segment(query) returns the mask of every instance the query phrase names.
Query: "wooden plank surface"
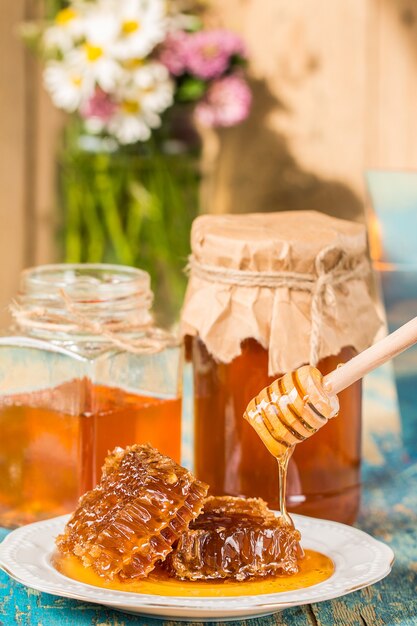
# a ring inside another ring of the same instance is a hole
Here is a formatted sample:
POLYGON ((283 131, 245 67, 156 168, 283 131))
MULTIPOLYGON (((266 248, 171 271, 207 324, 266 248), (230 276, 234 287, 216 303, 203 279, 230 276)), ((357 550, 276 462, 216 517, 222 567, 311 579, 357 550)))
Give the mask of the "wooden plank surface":
POLYGON ((36 134, 33 147, 34 158, 33 160, 36 165, 36 174, 34 180, 34 186, 32 224, 29 229, 34 233, 34 244, 31 264, 35 265, 59 261, 59 254, 56 237, 60 221, 57 176, 61 130, 65 121, 65 115, 52 106, 49 96, 45 91, 42 84, 41 67, 37 62, 36 67, 36 95, 37 101, 36 134))
POLYGON ((334 3, 321 0, 227 0, 214 0, 212 22, 238 30, 247 42, 254 89, 254 107, 250 119, 239 127, 220 131, 210 142, 205 169, 209 173, 205 182, 204 208, 216 212, 273 210, 311 208, 355 219, 362 217, 365 198, 363 171, 369 167, 417 169, 417 0, 340 0, 334 3))
POLYGON ((42 262, 49 262, 55 258, 54 215, 56 207, 55 184, 56 163, 55 159, 57 138, 62 118, 54 109, 42 87, 40 65, 31 52, 27 50, 18 33, 18 25, 39 13, 41 4, 32 0, 14 0, 0 3, 0 149, 0 323, 3 327, 8 321, 7 306, 17 289, 19 273, 24 267, 42 262))
POLYGON ((4 321, 7 316, 5 308, 16 288, 16 278, 26 260, 25 204, 26 200, 25 181, 25 159, 26 127, 23 122, 25 115, 25 78, 24 73, 25 57, 23 48, 15 33, 15 25, 24 19, 25 9, 23 0, 15 0, 11 2, 1 2, 0 7, 0 179, 0 320, 4 321))
POLYGON ((417 165, 417 122, 413 110, 417 104, 417 89, 416 85, 417 67, 417 0, 397 0, 393 2, 380 2, 379 20, 378 65, 378 91, 375 99, 369 108, 377 113, 379 149, 372 163, 380 167, 414 169, 417 165))

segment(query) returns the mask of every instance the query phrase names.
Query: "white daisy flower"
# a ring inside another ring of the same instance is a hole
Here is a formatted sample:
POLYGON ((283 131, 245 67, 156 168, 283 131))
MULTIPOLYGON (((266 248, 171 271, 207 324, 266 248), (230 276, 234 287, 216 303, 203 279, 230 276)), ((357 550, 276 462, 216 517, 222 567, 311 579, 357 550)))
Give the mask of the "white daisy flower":
POLYGON ((84 31, 86 40, 92 45, 103 48, 109 55, 109 48, 117 39, 120 29, 120 12, 117 0, 98 0, 85 5, 84 16, 84 31))
POLYGON ((63 54, 72 49, 77 41, 83 37, 84 27, 82 16, 80 12, 75 7, 67 7, 58 12, 56 16, 53 24, 46 29, 43 35, 43 43, 47 49, 59 49, 63 54))
POLYGON ((174 85, 170 77, 169 72, 165 66, 157 62, 150 62, 138 67, 132 74, 132 81, 134 86, 138 91, 138 98, 144 108, 160 113, 164 111, 173 104, 174 96, 174 85))
POLYGON ((69 53, 67 57, 70 64, 74 67, 79 68, 79 72, 88 80, 94 82, 106 92, 112 92, 116 87, 123 73, 119 63, 108 55, 108 51, 102 46, 87 40, 80 46, 69 53))
POLYGON ((161 121, 158 114, 149 110, 143 109, 140 102, 136 100, 125 98, 120 103, 117 111, 107 125, 107 130, 116 137, 121 144, 125 144, 134 143, 138 141, 145 141, 149 139, 151 135, 151 129, 156 128, 160 125, 161 121))
POLYGON ((75 67, 65 62, 51 61, 46 66, 43 75, 44 83, 46 88, 50 94, 53 102, 56 106, 69 112, 73 112, 78 109, 81 103, 91 97, 94 90, 94 82, 83 74, 75 67))
POLYGON ((115 56, 122 60, 134 58, 143 58, 149 54, 155 46, 163 41, 167 33, 168 27, 168 23, 165 4, 164 0, 119 0, 117 4, 117 12, 119 23, 119 31, 117 39, 112 47, 112 51, 115 56))
POLYGON ((118 95, 118 109, 107 124, 107 130, 117 138, 120 143, 125 144, 149 140, 152 129, 159 127, 161 123, 160 114, 168 108, 173 102, 174 86, 165 67, 156 62, 149 62, 138 67, 131 73, 132 81, 120 87, 118 95))

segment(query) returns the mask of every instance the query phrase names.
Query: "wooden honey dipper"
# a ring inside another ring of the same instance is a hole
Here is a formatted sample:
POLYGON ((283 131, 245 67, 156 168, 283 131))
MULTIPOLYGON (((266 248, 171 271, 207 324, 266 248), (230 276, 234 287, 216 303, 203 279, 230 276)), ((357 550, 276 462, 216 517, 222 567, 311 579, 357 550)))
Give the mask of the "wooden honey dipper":
POLYGON ((397 330, 323 377, 317 368, 307 365, 284 375, 262 390, 247 406, 244 417, 254 428, 271 454, 278 459, 288 456, 295 445, 310 437, 326 424, 328 420, 337 415, 339 410, 338 394, 368 373, 402 352, 417 342, 417 316, 397 330))

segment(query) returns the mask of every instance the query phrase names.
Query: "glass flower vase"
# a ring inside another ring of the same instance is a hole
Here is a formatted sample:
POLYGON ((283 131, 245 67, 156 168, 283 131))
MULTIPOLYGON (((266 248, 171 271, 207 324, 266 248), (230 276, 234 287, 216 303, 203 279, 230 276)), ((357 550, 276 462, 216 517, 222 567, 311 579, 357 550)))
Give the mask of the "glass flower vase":
POLYGON ((115 140, 81 133, 79 124, 70 124, 65 135, 65 145, 60 162, 59 178, 61 213, 61 240, 64 261, 72 263, 86 262, 93 263, 102 262, 141 267, 150 273, 156 297, 156 317, 165 325, 175 321, 185 290, 186 281, 183 270, 189 251, 189 233, 192 221, 198 212, 199 197, 199 146, 194 134, 187 132, 175 136, 164 128, 155 133, 150 141, 121 147, 115 140))

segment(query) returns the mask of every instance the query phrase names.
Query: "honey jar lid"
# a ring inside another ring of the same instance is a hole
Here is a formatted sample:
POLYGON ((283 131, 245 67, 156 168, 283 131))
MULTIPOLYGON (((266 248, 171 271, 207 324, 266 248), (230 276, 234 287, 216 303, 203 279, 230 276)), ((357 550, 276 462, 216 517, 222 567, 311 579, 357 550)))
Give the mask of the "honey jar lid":
POLYGON ((275 375, 338 353, 343 347, 350 346, 359 351, 370 345, 381 323, 369 292, 370 265, 367 256, 366 231, 363 225, 312 211, 199 216, 194 222, 191 237, 190 278, 182 314, 182 334, 201 336, 210 353, 219 361, 227 363, 240 354, 243 339, 254 338, 269 351, 269 375, 275 375))

